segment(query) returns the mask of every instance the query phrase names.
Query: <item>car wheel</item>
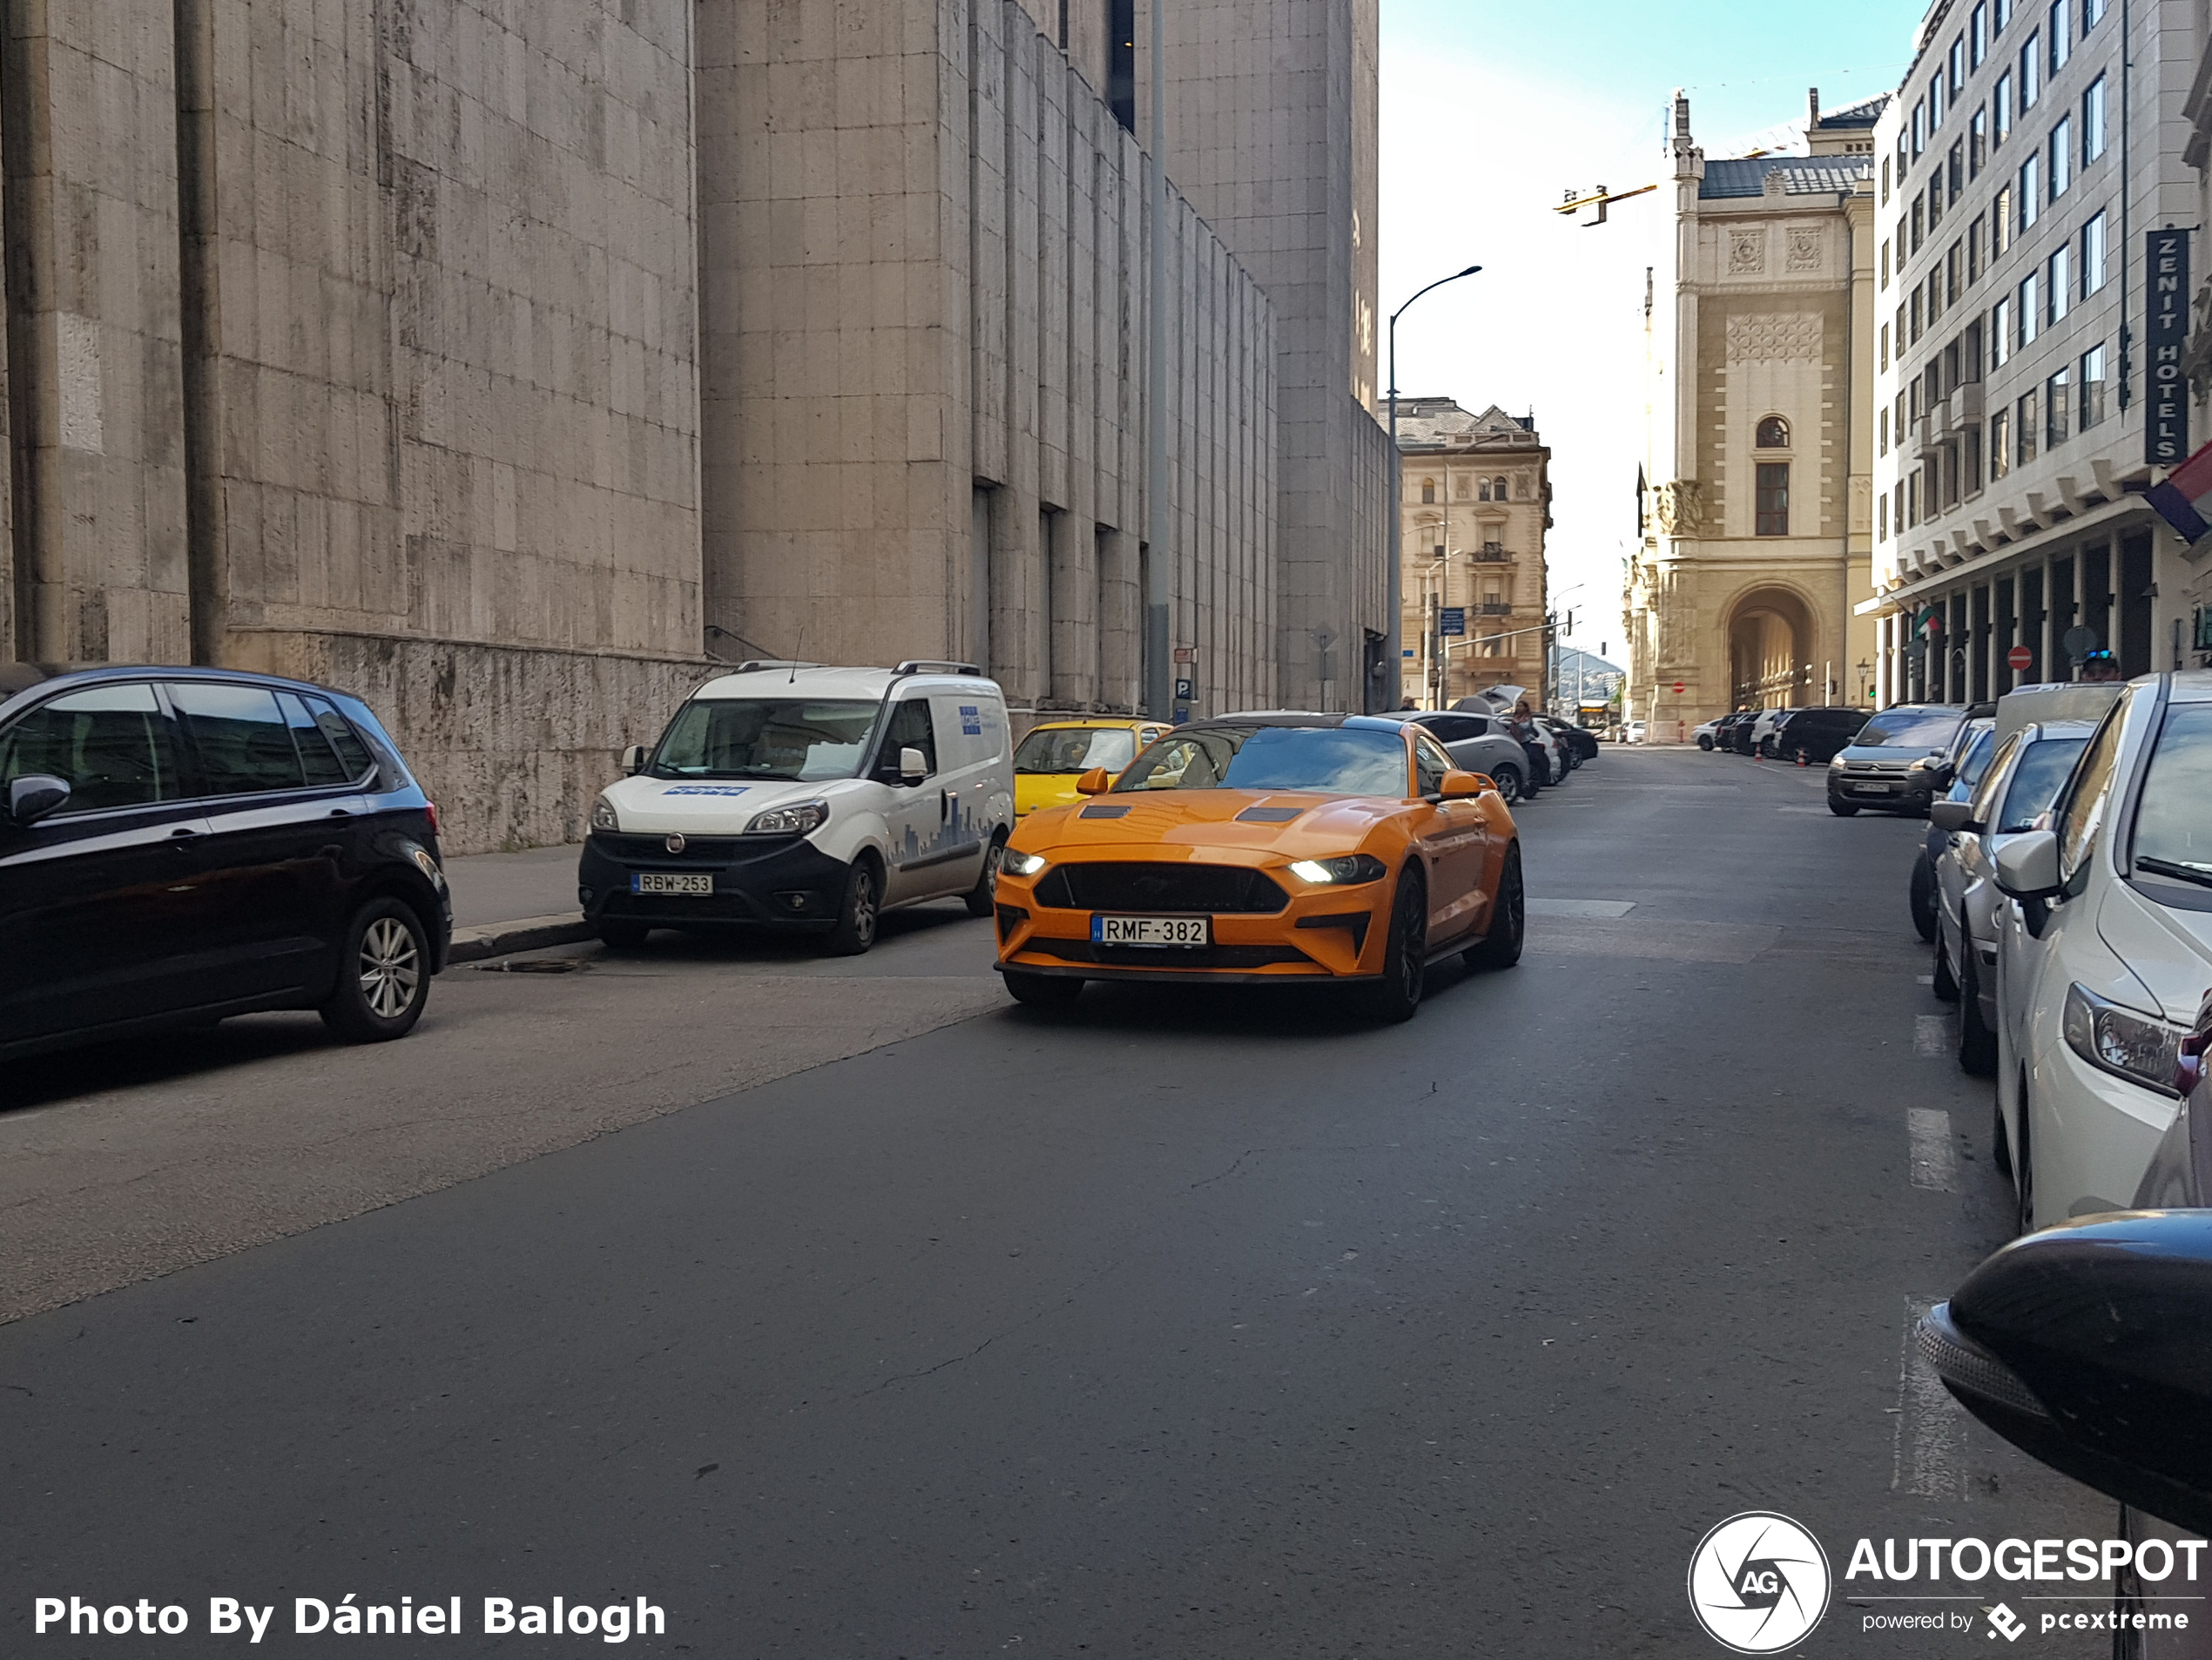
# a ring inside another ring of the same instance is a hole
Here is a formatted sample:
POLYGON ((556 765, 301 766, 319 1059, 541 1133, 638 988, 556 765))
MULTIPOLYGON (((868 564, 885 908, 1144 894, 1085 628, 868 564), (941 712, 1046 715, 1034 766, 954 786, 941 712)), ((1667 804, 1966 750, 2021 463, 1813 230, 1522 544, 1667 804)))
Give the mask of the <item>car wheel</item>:
POLYGON ((1924 848, 1916 858, 1909 884, 1909 908, 1915 929, 1923 942, 1932 942, 1937 930, 1933 870, 1924 848))
POLYGON ((1831 797, 1828 802, 1829 810, 1836 816, 1847 817, 1855 816, 1859 810, 1858 806, 1843 803, 1831 797))
POLYGON ((1959 1001, 1960 989, 1956 972, 1948 957, 1947 943, 1939 928, 1934 944, 1934 959, 1932 985, 1934 995, 1940 1002, 1953 1002, 1959 1001))
POLYGON ((1494 969, 1510 968, 1520 961, 1525 941, 1525 897, 1521 853, 1517 842, 1508 848, 1494 907, 1492 923, 1483 940, 1463 954, 1463 962, 1472 969, 1494 969))
POLYGON ((397 1039, 413 1029, 427 1002, 431 975, 429 942, 415 911, 399 900, 385 897, 369 901, 354 914, 341 940, 338 982, 319 1012, 327 1028, 351 1043, 374 1043, 397 1039))
POLYGON ((964 902, 970 916, 987 917, 993 914, 995 879, 1005 853, 1006 839, 1002 834, 995 838, 988 847, 977 883, 964 897, 964 902))
POLYGON ((1498 768, 1491 775, 1501 798, 1508 806, 1516 804, 1524 799, 1525 794, 1521 773, 1510 766, 1498 768))
POLYGON ((1002 975, 1006 989, 1015 1000, 1026 1006, 1042 1008, 1065 1008, 1076 1001, 1085 982, 1079 977, 1039 975, 1008 970, 1002 975))
POLYGON ((632 921, 607 920, 597 924, 598 937, 606 947, 619 949, 633 949, 644 945, 651 931, 649 924, 632 921))
POLYGON ((2023 1070, 2016 1098, 2017 1143, 2012 1151, 2012 1166, 2016 1195, 2015 1232, 2024 1234, 2035 1231, 2032 1134, 2027 1077, 2023 1070))
POLYGON ((872 856, 864 854, 851 865, 840 900, 836 922, 824 941, 825 955, 853 955, 866 953, 875 941, 881 906, 882 890, 880 869, 872 856))
POLYGON ((1713 740, 1710 735, 1703 735, 1698 738, 1697 744, 1701 750, 1710 753, 1714 748, 1713 740))
POLYGON ((1998 1047, 1996 1033, 1982 1020, 1979 987, 1979 966, 1973 947, 1968 942, 1962 972, 1958 1057, 1961 1069, 1974 1076, 1993 1076, 1997 1068, 1998 1047))
POLYGON ((1399 878, 1393 901, 1381 979, 1366 989, 1369 1010, 1377 1020, 1393 1024, 1409 1019, 1418 1009, 1425 986, 1427 915, 1425 880, 1418 867, 1409 865, 1399 878))
POLYGON ((2000 1173, 2010 1177, 2013 1168, 2001 1102, 1993 1090, 1992 1155, 1993 1163, 2000 1173))

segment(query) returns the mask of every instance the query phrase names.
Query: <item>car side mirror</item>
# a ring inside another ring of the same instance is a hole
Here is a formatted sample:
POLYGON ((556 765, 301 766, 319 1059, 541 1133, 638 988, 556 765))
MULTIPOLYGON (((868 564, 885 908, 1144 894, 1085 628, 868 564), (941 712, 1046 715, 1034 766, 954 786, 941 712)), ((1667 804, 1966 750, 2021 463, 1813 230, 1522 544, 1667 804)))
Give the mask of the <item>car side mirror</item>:
POLYGON ((1496 786, 1486 775, 1457 769, 1446 772, 1441 779, 1439 793, 1442 800, 1461 800, 1475 797, 1496 786))
POLYGON ((1937 829, 1950 833, 1964 832, 1978 828, 1972 818, 1971 803, 1945 800, 1932 803, 1929 814, 1931 824, 1937 829))
POLYGON ((2060 887, 2056 833, 2046 830, 2021 833, 1996 851, 1996 879, 1999 888, 2014 899, 2046 898, 2057 893, 2060 887))
POLYGON ((17 827, 27 827, 60 808, 71 798, 71 787, 68 781, 52 775, 29 774, 14 779, 9 786, 9 817, 17 827))
POLYGON ((1078 793, 1088 796, 1093 796, 1108 793, 1112 784, 1112 774, 1105 767, 1092 767, 1079 776, 1075 786, 1078 793))
POLYGON ((2212 1530, 2212 1210, 2110 1213, 2053 1227, 2018 1240, 1982 1264, 1921 1325, 1921 1347, 1952 1393, 1983 1422, 2042 1461, 2085 1484, 2197 1535, 2212 1530))
POLYGON ((926 758, 921 749, 910 746, 900 748, 899 755, 899 772, 901 783, 910 786, 920 784, 928 777, 929 772, 926 758))
POLYGON ((623 750, 622 763, 625 775, 633 776, 643 771, 646 764, 647 752, 644 746, 632 744, 623 750))

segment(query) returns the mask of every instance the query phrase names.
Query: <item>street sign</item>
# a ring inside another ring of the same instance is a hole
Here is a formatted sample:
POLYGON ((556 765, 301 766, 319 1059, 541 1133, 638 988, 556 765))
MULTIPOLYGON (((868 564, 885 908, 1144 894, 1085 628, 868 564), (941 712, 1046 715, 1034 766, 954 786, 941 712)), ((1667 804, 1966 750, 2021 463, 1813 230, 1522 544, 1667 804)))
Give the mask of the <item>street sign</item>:
POLYGON ((2176 468, 2188 456, 2188 381, 2182 364, 2190 321, 2188 229, 2163 229, 2147 233, 2144 338, 2146 375, 2145 462, 2155 466, 2176 468))
POLYGON ((1683 694, 1686 690, 1686 684, 1678 680, 1673 684, 1672 690, 1676 694, 1683 694))
POLYGON ((1188 703, 1193 696, 1193 683, 1191 679, 1179 677, 1175 683, 1174 696, 1177 702, 1188 703))
POLYGON ((2016 644, 2007 652, 2006 661, 2010 668, 2016 671, 2026 671, 2033 663, 2033 653, 2026 644, 2016 644))
POLYGON ((1173 661, 1178 664, 1184 664, 1196 662, 1196 648, 1188 646, 1179 646, 1173 649, 1173 661))
POLYGON ((2068 658, 2078 665, 2099 644, 2096 631, 2084 625, 2077 625, 2067 630, 2062 639, 2062 647, 2068 658))
POLYGON ((1440 637, 1464 637, 1466 633, 1466 611, 1464 607, 1448 606, 1440 608, 1439 612, 1440 637))

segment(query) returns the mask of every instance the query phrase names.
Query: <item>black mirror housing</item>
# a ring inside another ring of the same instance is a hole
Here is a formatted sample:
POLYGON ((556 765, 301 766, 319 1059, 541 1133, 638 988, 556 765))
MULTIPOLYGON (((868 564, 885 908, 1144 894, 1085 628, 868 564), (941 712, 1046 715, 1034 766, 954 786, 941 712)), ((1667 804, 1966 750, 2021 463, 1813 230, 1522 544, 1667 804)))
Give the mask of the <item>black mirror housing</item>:
POLYGON ((2119 1212, 2048 1229, 2018 1240, 1981 1265, 1922 1326, 1922 1345, 1953 1394, 1981 1420, 2039 1460, 2100 1491, 2200 1535, 2212 1532, 2212 1210, 2119 1212))
POLYGON ((13 779, 9 785, 8 816, 17 827, 26 827, 61 808, 69 800, 72 790, 69 781, 52 775, 28 774, 13 779))

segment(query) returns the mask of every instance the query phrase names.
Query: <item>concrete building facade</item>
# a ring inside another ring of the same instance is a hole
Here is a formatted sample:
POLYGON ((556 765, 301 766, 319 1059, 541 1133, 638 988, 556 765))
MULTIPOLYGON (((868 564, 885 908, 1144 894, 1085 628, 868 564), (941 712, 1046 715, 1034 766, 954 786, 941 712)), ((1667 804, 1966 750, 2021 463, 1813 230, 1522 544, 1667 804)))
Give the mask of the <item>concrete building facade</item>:
POLYGON ((1670 146, 1676 199, 1675 236, 1647 297, 1648 450, 1639 502, 1639 543, 1628 570, 1625 616, 1629 658, 1624 712, 1668 739, 1732 707, 1857 703, 1871 690, 1873 629, 1854 611, 1871 593, 1874 255, 1871 134, 1882 99, 1822 115, 1813 95, 1806 155, 1708 161, 1692 137, 1688 98, 1676 95, 1670 146))
POLYGON ((1401 397, 1399 402, 1404 650, 1400 696, 1433 709, 1499 684, 1545 688, 1550 643, 1545 543, 1550 519, 1549 452, 1530 416, 1514 418, 1493 405, 1477 415, 1447 397, 1401 397), (1448 634, 1446 613, 1455 611, 1460 632, 1448 634))
POLYGON ((1882 334, 1878 344, 1878 590, 1867 611, 1880 621, 1880 693, 1885 700, 1990 698, 2023 682, 2072 676, 2068 638, 2114 651, 2127 674, 2178 666, 2187 656, 2202 568, 2141 496, 2187 452, 2154 458, 2154 385, 2161 370, 2148 316, 2169 273, 2152 268, 2148 237, 2164 228, 2199 225, 2201 179, 2190 171, 2189 82, 2202 48, 2203 9, 2185 0, 2148 0, 2129 9, 2091 0, 2016 7, 2008 0, 1937 0, 1916 31, 1914 64, 1878 132, 1882 334))

